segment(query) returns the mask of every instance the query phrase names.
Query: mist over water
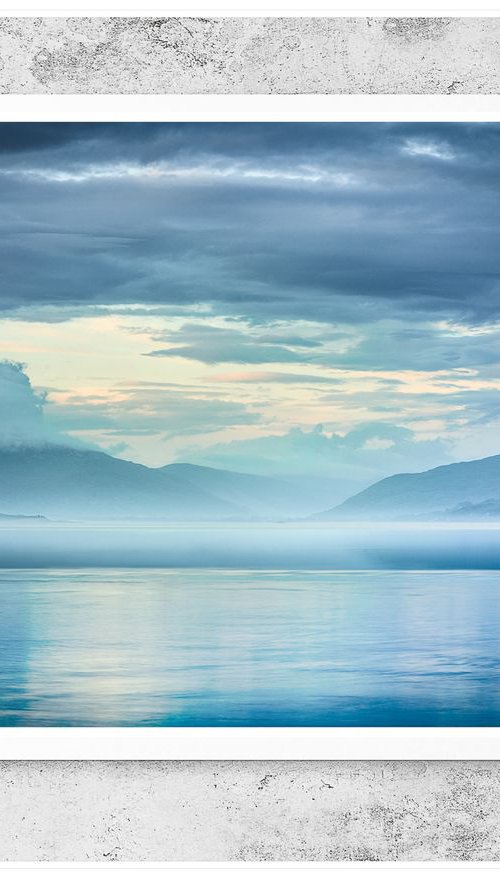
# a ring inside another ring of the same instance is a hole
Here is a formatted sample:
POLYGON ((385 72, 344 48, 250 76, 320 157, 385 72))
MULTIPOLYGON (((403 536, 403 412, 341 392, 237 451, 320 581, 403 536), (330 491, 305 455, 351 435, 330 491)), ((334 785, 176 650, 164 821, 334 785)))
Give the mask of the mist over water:
POLYGON ((314 523, 304 522, 281 524, 153 524, 137 523, 61 524, 39 522, 22 524, 0 524, 0 568, 83 567, 175 567, 304 569, 500 569, 500 525, 431 523, 424 525, 314 523))

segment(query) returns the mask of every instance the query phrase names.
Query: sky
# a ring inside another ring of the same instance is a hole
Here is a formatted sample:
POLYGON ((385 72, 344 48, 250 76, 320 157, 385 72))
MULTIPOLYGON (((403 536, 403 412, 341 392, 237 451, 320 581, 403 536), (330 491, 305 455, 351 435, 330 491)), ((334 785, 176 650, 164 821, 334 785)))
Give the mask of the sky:
POLYGON ((180 460, 263 474, 297 474, 367 483, 394 472, 422 470, 448 462, 500 453, 500 125, 479 123, 121 123, 117 124, 5 123, 0 125, 0 441, 59 441, 82 444, 155 467, 180 460))

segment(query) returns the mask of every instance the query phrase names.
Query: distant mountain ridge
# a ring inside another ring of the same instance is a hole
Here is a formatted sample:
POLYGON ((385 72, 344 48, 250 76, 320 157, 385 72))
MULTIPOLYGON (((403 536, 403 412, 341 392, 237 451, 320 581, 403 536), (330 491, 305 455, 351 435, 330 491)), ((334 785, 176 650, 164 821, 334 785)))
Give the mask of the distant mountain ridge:
POLYGON ((179 463, 153 468, 113 457, 105 452, 51 445, 0 448, 0 521, 23 517, 59 520, 269 521, 311 518, 318 521, 339 520, 367 521, 500 520, 500 455, 478 460, 441 466, 421 473, 402 473, 385 478, 326 511, 311 515, 319 496, 302 481, 294 483, 285 479, 241 473, 184 463, 179 463))
POLYGON ((315 509, 313 489, 309 495, 303 485, 299 487, 279 478, 249 474, 186 463, 173 463, 162 468, 163 472, 174 474, 190 484, 216 495, 224 501, 247 509, 248 513, 258 517, 283 518, 300 517, 305 514, 304 509, 308 506, 315 509))
POLYGON ((154 468, 112 457, 104 452, 51 445, 0 448, 0 509, 12 516, 26 516, 41 515, 53 519, 87 520, 92 519, 149 519, 185 521, 260 520, 268 518, 289 518, 309 513, 314 507, 312 499, 304 499, 305 491, 282 480, 181 463, 154 468), (309 511, 304 513, 304 502, 309 502, 309 511))
POLYGON ((384 478, 333 508, 314 516, 318 520, 382 520, 449 519, 467 519, 500 518, 500 454, 490 457, 440 466, 420 473, 403 473, 384 478))
POLYGON ((47 446, 0 449, 0 504, 2 509, 14 515, 40 514, 55 519, 96 519, 123 518, 194 520, 222 520, 228 518, 249 518, 248 511, 182 479, 178 474, 115 458, 103 452, 48 445, 47 446))

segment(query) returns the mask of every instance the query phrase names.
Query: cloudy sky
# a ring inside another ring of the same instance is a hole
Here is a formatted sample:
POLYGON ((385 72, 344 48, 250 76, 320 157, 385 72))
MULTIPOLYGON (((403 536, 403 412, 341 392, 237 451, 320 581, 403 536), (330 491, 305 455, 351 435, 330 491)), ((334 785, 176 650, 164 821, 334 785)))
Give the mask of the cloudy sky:
POLYGON ((1 228, 0 393, 4 438, 24 432, 37 438, 64 436, 152 466, 182 460, 254 472, 321 474, 369 481, 394 471, 424 469, 444 462, 500 453, 500 124, 253 124, 0 124, 0 224, 1 228), (24 373, 9 363, 24 363, 24 373))

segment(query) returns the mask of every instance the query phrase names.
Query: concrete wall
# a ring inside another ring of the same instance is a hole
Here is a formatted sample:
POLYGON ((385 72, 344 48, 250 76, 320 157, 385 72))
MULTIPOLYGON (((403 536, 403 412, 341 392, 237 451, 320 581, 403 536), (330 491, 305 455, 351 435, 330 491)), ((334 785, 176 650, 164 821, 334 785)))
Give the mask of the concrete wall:
MULTIPOLYGON (((310 860, 353 859, 357 860, 500 859, 500 765, 496 763, 349 762, 233 763, 4 762, 0 764, 0 860, 310 860)), ((500 18, 381 19, 150 19, 4 18, 0 20, 0 93, 234 93, 498 93, 500 89, 500 18)))
POLYGON ((114 860, 215 860, 436 860, 443 859, 500 860, 500 767, 499 763, 347 762, 185 762, 84 762, 0 763, 0 853, 2 860, 87 860, 104 862, 114 860))
POLYGON ((500 91, 500 19, 490 18, 184 18, 6 18, 0 19, 0 93, 349 93, 494 93, 500 91))

